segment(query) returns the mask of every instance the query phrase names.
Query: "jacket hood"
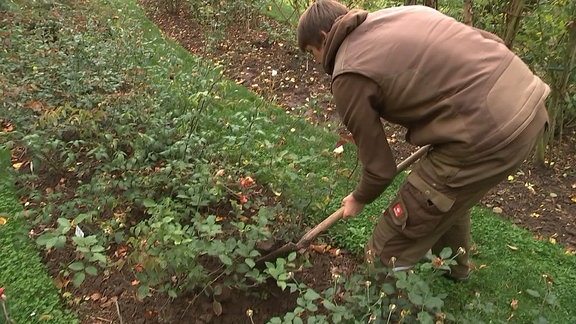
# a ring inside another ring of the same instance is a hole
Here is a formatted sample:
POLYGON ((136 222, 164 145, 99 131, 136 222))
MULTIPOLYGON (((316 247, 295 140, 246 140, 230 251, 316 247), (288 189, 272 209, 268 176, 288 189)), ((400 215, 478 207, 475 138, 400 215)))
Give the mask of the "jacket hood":
POLYGON ((346 14, 336 19, 331 29, 326 38, 324 49, 323 65, 325 72, 331 75, 333 73, 336 55, 340 46, 347 36, 366 20, 368 13, 367 11, 357 9, 353 9, 346 14))

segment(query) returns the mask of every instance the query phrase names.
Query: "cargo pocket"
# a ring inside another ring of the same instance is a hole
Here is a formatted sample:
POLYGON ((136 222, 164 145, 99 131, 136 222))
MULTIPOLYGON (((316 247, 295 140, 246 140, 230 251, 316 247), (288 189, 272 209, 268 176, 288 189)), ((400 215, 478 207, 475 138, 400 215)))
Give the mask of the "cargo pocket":
POLYGON ((399 193, 397 197, 384 213, 384 217, 395 226, 397 230, 402 231, 406 227, 406 223, 408 218, 408 211, 405 204, 401 193, 399 193))
MULTIPOLYGON (((443 218, 450 210, 454 204, 454 200, 427 183, 415 173, 411 173, 401 190, 398 201, 402 207, 402 212, 405 218, 402 230, 405 236, 412 239, 417 239, 425 236, 433 232, 443 218)), ((389 208, 390 212, 395 213, 395 208, 397 201, 389 208)))

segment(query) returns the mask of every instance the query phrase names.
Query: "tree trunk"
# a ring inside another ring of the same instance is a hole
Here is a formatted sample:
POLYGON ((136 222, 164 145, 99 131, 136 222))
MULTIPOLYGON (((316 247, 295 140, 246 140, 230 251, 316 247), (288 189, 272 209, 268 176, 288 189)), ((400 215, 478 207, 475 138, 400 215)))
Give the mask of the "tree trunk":
POLYGON ((525 0, 510 0, 507 12, 505 18, 505 24, 504 35, 503 39, 507 47, 511 49, 516 35, 519 28, 522 17, 522 13, 525 5, 525 0))
POLYGON ((463 21, 466 25, 473 26, 473 13, 472 9, 473 5, 473 0, 464 0, 463 11, 463 21))
POLYGON ((437 1, 435 0, 424 0, 424 5, 432 8, 437 9, 437 1))
POLYGON ((568 40, 566 43, 562 65, 562 71, 552 72, 551 86, 552 90, 548 104, 548 110, 550 123, 549 128, 549 132, 546 136, 542 138, 536 152, 536 163, 543 163, 545 150, 548 145, 553 145, 556 135, 560 138, 563 136, 563 126, 565 113, 565 109, 568 109, 569 105, 565 100, 569 95, 569 91, 570 81, 576 68, 576 18, 566 24, 568 40))
MULTIPOLYGON (((436 9, 437 9, 437 0, 422 0, 422 4, 429 7, 436 9)), ((404 5, 418 5, 419 0, 404 0, 404 5)))

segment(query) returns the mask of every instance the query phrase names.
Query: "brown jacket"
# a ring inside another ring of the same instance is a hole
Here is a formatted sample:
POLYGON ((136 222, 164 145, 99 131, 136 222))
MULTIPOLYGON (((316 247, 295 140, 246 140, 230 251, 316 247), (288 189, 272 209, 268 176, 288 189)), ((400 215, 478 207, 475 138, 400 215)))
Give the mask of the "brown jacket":
POLYGON ((324 69, 332 78, 332 90, 337 108, 346 126, 352 133, 358 146, 360 160, 363 166, 362 177, 354 192, 355 199, 367 204, 378 197, 391 181, 396 171, 393 157, 379 118, 407 127, 407 141, 415 145, 431 144, 456 163, 471 163, 476 159, 502 149, 522 132, 536 118, 545 123, 548 117, 543 102, 549 92, 549 87, 530 71, 528 67, 494 35, 465 25, 433 9, 421 5, 386 9, 372 13, 355 9, 337 20, 328 34, 324 48, 324 69))

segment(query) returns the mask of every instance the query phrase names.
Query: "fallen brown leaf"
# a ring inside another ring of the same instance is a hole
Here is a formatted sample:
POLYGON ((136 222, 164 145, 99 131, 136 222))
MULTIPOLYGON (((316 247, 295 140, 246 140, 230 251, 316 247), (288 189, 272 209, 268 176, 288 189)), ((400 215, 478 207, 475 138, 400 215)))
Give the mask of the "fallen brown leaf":
POLYGON ((33 110, 37 112, 41 111, 45 106, 42 102, 38 101, 34 101, 29 103, 25 105, 24 104, 24 108, 32 109, 33 110))
POLYGON ((90 297, 91 300, 96 301, 100 299, 102 297, 100 293, 96 292, 97 293, 93 293, 90 297))
POLYGON ((332 248, 327 251, 332 255, 337 256, 339 256, 341 254, 341 250, 337 248, 332 248))
POLYGON ((322 253, 321 254, 326 252, 328 248, 327 245, 324 244, 320 245, 311 244, 310 246, 310 250, 311 249, 318 253, 322 253))
POLYGON ((517 299, 513 299, 510 304, 511 308, 514 310, 518 309, 518 301, 517 299))
POLYGON ((507 245, 508 248, 514 251, 517 251, 519 248, 515 246, 509 245, 507 245))
POLYGON ((10 132, 14 130, 14 128, 13 124, 9 123, 2 126, 2 132, 10 132))

